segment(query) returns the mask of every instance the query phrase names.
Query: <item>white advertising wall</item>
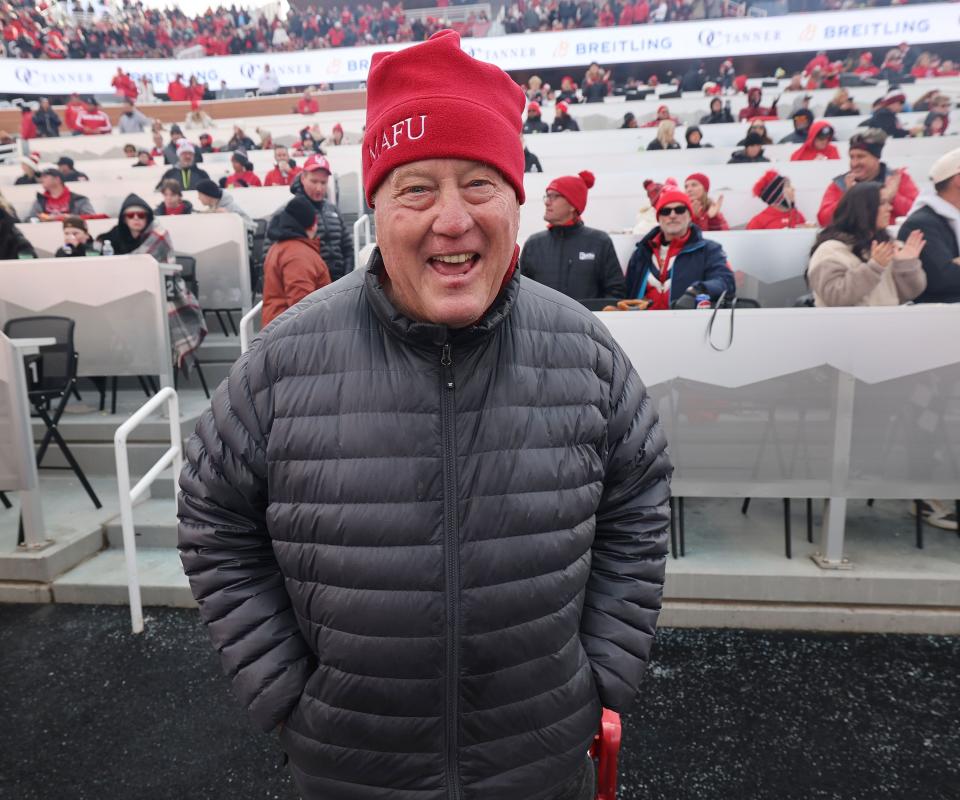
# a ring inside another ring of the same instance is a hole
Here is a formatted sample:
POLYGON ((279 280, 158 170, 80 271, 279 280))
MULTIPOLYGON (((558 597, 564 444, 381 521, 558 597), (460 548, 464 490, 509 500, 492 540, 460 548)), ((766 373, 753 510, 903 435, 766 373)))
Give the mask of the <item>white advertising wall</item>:
MULTIPOLYGON (((960 40, 960 18, 953 3, 932 4, 758 18, 739 18, 477 38, 462 40, 466 52, 508 70, 585 66, 593 61, 608 64, 830 50, 840 50, 894 46, 904 40, 916 45, 960 40)), ((193 75, 219 89, 222 79, 232 89, 255 89, 264 64, 269 64, 283 86, 364 81, 374 52, 401 49, 407 45, 381 45, 286 53, 187 59, 139 59, 58 61, 0 59, 0 80, 6 91, 28 95, 61 94, 72 92, 110 94, 112 77, 118 66, 138 77, 147 74, 160 92, 176 74, 193 75)))

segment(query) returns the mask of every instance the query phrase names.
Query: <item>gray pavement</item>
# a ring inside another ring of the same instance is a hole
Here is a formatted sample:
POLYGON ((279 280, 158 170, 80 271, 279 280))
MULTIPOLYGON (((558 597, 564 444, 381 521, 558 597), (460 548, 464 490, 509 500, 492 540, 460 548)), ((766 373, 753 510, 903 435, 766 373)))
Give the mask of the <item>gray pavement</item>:
MULTIPOLYGON (((662 629, 637 710, 624 718, 620 800, 746 800, 772 798, 823 798, 956 800, 960 795, 960 638, 662 629)), ((296 798, 274 738, 257 732, 235 703, 195 611, 148 608, 146 634, 131 636, 126 608, 58 605, 0 605, 0 798, 22 800, 147 800, 296 798)))

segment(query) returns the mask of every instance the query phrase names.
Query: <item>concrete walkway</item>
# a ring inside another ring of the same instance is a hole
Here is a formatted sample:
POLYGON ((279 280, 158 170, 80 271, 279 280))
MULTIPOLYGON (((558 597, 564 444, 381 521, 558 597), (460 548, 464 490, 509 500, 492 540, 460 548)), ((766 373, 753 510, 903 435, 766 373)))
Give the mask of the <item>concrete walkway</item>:
MULTIPOLYGON (((803 798, 956 800, 960 793, 960 693, 957 681, 960 638, 681 630, 662 630, 637 711, 625 717, 619 800, 737 800, 803 798)), ((21 800, 184 800, 296 798, 273 737, 256 732, 235 703, 195 611, 148 608, 146 634, 132 637, 125 607, 50 605, 0 605, 0 709, 0 797, 21 800)))

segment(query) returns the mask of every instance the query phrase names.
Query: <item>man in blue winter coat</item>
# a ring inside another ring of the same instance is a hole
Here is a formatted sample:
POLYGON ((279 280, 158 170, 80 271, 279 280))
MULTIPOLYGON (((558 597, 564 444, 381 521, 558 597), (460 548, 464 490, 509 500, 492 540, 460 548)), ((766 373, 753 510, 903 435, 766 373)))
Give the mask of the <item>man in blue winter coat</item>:
POLYGON ((678 190, 667 190, 660 194, 656 206, 658 224, 638 243, 629 263, 626 277, 628 298, 650 300, 650 310, 667 310, 685 295, 708 294, 714 302, 725 292, 728 298, 735 294, 735 281, 722 246, 718 243, 703 238, 700 228, 692 222, 692 207, 688 195, 678 190))

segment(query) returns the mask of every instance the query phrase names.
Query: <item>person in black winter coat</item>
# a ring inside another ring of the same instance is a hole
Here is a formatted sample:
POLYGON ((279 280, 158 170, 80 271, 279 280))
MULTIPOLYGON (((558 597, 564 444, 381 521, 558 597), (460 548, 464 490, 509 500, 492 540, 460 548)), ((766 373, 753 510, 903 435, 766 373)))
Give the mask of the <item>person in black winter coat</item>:
POLYGON ((183 138, 178 144, 178 164, 165 172, 157 186, 158 191, 166 180, 176 181, 180 186, 182 190, 196 189, 201 181, 210 179, 208 173, 195 164, 196 153, 194 145, 183 138))
POLYGON ((702 130, 697 126, 688 126, 685 131, 686 149, 695 149, 712 148, 714 145, 702 142, 702 130))
POLYGON ((527 113, 527 117, 522 128, 522 133, 525 135, 536 133, 548 133, 550 129, 548 125, 541 118, 541 108, 539 103, 532 102, 528 104, 527 113))
POLYGON ((750 163, 768 163, 769 159, 764 156, 763 151, 763 144, 764 140, 762 136, 755 132, 750 132, 744 140, 744 146, 742 150, 734 151, 728 162, 729 164, 750 163))
POLYGON ((568 106, 562 102, 558 102, 555 108, 555 119, 551 126, 551 132, 562 132, 567 131, 578 132, 580 129, 578 124, 574 118, 570 116, 568 106))
POLYGON ((70 216, 65 218, 63 222, 64 244, 55 253, 55 257, 82 257, 99 255, 94 246, 85 220, 76 216, 70 216))
POLYGON ((576 176, 566 176, 555 179, 548 185, 544 199, 545 207, 544 219, 548 224, 548 230, 532 235, 526 242, 521 253, 519 267, 524 275, 578 300, 594 298, 623 298, 625 294, 624 276, 610 236, 605 232, 584 226, 581 216, 586 204, 588 191, 594 184, 594 175, 588 171, 582 171, 576 176))
POLYGON ((178 548, 200 613, 238 698, 261 730, 276 732, 302 800, 548 800, 593 797, 594 766, 587 753, 606 707, 622 713, 639 700, 662 601, 672 469, 654 402, 619 344, 596 317, 574 301, 520 274, 514 267, 524 172, 518 140, 524 94, 508 75, 462 51, 457 33, 445 30, 424 43, 374 57, 368 77, 363 191, 376 216, 377 242, 368 266, 318 290, 271 322, 232 367, 187 445, 180 479, 178 548), (378 151, 400 108, 429 115, 428 137, 378 151), (456 138, 459 156, 443 154, 456 138))
POLYGON ((32 245, 16 226, 16 219, 0 207, 0 260, 10 260, 23 257, 36 258, 36 253, 32 245))
POLYGON ((541 163, 538 157, 529 150, 525 143, 524 145, 525 173, 541 173, 544 171, 541 163))
POLYGON ((38 110, 33 113, 33 121, 39 137, 58 137, 61 124, 61 120, 53 109, 48 98, 41 98, 38 110))
POLYGON ((733 123, 735 121, 730 109, 724 105, 723 101, 718 97, 714 97, 710 103, 710 113, 700 118, 700 125, 711 124, 733 123))
POLYGON ((805 144, 810 127, 812 125, 814 118, 813 112, 805 108, 799 108, 793 113, 792 118, 794 129, 791 133, 781 138, 779 143, 796 144, 805 144))
POLYGON ((872 115, 858 125, 861 127, 877 129, 884 131, 888 137, 901 138, 908 136, 909 132, 901 127, 897 115, 904 109, 905 97, 901 92, 894 90, 883 97, 878 107, 874 109, 872 115))
POLYGON ((927 277, 927 284, 923 293, 914 302, 960 303, 960 203, 960 148, 944 155, 934 163, 930 170, 930 177, 934 185, 934 193, 922 194, 915 203, 914 210, 901 225, 897 237, 904 242, 913 231, 918 230, 923 233, 926 244, 920 255, 922 267, 927 277))
MULTIPOLYGON (((329 270, 332 281, 336 281, 354 269, 354 258, 352 232, 335 204, 328 197, 328 183, 331 177, 331 167, 325 156, 315 154, 306 159, 301 173, 296 176, 290 187, 291 194, 304 196, 312 203, 317 212, 318 226, 316 237, 321 241, 321 255, 329 270)), ((286 208, 286 202, 271 217, 267 227, 263 252, 268 252, 270 246, 276 239, 279 213, 286 208)))

